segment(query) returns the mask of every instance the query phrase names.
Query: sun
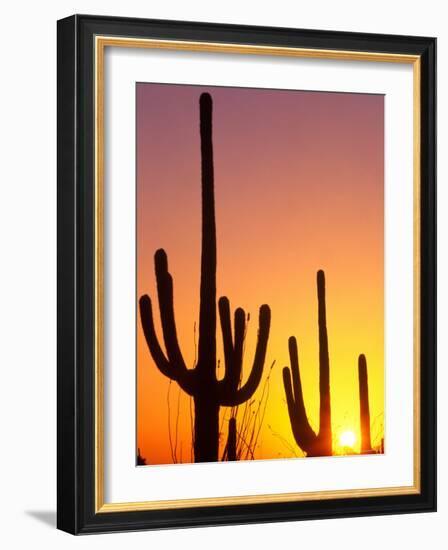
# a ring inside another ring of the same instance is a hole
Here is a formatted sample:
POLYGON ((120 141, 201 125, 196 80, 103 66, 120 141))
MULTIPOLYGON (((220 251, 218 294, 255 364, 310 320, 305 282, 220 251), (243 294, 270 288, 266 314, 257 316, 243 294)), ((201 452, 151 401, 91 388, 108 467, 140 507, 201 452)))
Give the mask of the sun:
POLYGON ((356 443, 356 437, 355 433, 351 430, 346 430, 342 432, 341 433, 339 437, 339 443, 342 448, 354 448, 354 447, 356 443))

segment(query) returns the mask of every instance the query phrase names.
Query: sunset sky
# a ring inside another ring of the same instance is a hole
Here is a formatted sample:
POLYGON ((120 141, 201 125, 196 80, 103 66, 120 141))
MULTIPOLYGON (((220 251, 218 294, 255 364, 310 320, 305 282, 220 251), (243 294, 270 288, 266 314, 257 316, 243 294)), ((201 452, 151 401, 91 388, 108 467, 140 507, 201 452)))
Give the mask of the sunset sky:
MULTIPOLYGON (((243 382, 252 366, 260 304, 270 304, 272 320, 263 380, 254 397, 256 405, 271 364, 275 361, 269 381, 269 398, 254 457, 261 459, 303 456, 292 435, 282 380, 282 368, 289 365, 288 336, 297 337, 305 403, 312 426, 318 430, 318 343, 316 271, 325 270, 333 432, 336 439, 341 432, 354 430, 359 445, 358 354, 364 353, 367 359, 373 445, 378 445, 383 435, 384 391, 384 294, 383 277, 384 96, 380 95, 294 91, 139 83, 137 87, 137 295, 150 294, 154 305, 154 315, 160 342, 162 337, 154 271, 154 251, 165 248, 174 282, 175 315, 180 346, 187 365, 193 367, 195 352, 194 328, 199 312, 201 198, 199 120, 199 95, 206 91, 213 97, 213 133, 218 262, 217 273, 217 296, 228 295, 233 310, 240 305, 251 315, 246 342, 243 382)), ((169 410, 172 439, 177 429, 177 460, 191 462, 191 431, 190 398, 158 371, 150 354, 137 316, 137 446, 149 465, 173 462, 168 433, 169 410)), ((217 329, 218 357, 223 357, 219 323, 217 329)), ((226 416, 223 420, 223 447, 227 436, 226 416)))

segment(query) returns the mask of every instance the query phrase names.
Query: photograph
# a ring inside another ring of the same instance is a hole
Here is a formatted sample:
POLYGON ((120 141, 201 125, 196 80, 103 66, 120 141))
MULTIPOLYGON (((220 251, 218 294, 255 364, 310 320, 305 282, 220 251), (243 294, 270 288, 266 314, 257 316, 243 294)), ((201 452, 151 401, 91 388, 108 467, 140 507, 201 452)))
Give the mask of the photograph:
POLYGON ((384 393, 384 94, 374 94, 169 84, 136 82, 136 244, 137 424, 136 463, 141 466, 190 463, 303 458, 383 453, 385 448, 384 393))

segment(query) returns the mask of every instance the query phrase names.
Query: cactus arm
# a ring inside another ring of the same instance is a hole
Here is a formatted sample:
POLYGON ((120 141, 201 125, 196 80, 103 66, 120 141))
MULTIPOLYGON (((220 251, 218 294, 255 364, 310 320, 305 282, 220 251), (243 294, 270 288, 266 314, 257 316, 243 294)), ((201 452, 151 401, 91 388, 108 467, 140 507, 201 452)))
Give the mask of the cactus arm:
POLYGON ((259 329, 254 361, 250 375, 244 385, 236 391, 230 392, 222 391, 220 395, 221 404, 225 406, 236 406, 250 399, 256 390, 260 382, 262 376, 266 353, 267 344, 269 336, 271 314, 269 306, 263 304, 259 311, 259 329))
POLYGON ((218 303, 223 342, 225 365, 225 374, 223 379, 218 383, 223 392, 231 392, 237 390, 241 377, 243 348, 245 328, 245 312, 240 307, 235 311, 234 320, 234 325, 235 335, 233 340, 232 336, 232 332, 230 316, 230 305, 227 297, 221 297, 218 303))
POLYGON ((308 420, 304 403, 300 374, 299 365, 297 343, 295 337, 290 337, 288 342, 291 367, 291 370, 286 367, 283 370, 283 379, 290 421, 294 436, 298 445, 308 454, 312 449, 317 439, 317 435, 312 429, 308 420), (291 374, 292 376, 292 384, 291 381, 291 374))
POLYGON ((234 350, 233 346, 231 322, 230 317, 230 305, 227 297, 221 297, 219 300, 218 305, 220 320, 222 334, 224 354, 226 372, 224 377, 227 377, 233 366, 233 356, 234 350))
POLYGON ((291 376, 290 370, 286 365, 282 371, 284 387, 288 410, 290 421, 296 440, 298 439, 295 435, 295 426, 299 423, 298 417, 294 394, 292 389, 291 376))
POLYGON ((161 373, 178 383, 182 389, 190 395, 194 394, 194 387, 195 379, 193 370, 187 369, 179 349, 174 318, 173 301, 173 291, 172 278, 168 271, 166 255, 163 250, 158 250, 155 257, 157 284, 162 327, 168 359, 160 346, 155 330, 151 300, 146 294, 140 298, 140 313, 142 326, 147 344, 154 361, 161 373))
POLYGON ((143 295, 139 301, 141 322, 145 338, 150 352, 155 364, 161 373, 174 381, 177 381, 180 387, 188 394, 193 395, 195 382, 193 370, 183 369, 179 369, 167 359, 159 343, 155 330, 153 319, 151 299, 147 295, 143 295))
POLYGON ((200 124, 201 158, 202 198, 202 237, 199 327, 198 358, 198 368, 208 381, 216 380, 216 373, 210 371, 210 366, 216 364, 216 270, 217 262, 216 239, 216 228, 214 202, 214 178, 212 132, 212 98, 207 92, 200 95, 200 124))
POLYGON ((165 345, 169 361, 174 365, 177 371, 182 371, 187 369, 181 353, 178 342, 174 313, 173 284, 172 278, 168 270, 168 265, 167 256, 164 250, 160 249, 155 254, 155 266, 159 304, 161 321, 165 345))
POLYGON ((235 387, 238 387, 241 380, 243 357, 243 349, 246 327, 246 316, 245 311, 241 308, 236 308, 234 316, 234 357, 233 380, 235 387))
POLYGON ((154 325, 151 300, 148 295, 143 295, 139 301, 141 322, 145 338, 152 357, 157 367, 162 374, 174 380, 175 379, 174 370, 161 348, 156 334, 154 325))

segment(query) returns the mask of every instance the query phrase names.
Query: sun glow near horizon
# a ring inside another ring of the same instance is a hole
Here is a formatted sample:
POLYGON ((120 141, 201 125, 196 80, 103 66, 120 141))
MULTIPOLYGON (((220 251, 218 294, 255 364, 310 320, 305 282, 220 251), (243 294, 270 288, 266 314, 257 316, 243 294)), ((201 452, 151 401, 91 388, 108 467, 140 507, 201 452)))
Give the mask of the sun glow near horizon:
POLYGON ((348 449, 353 451, 355 449, 358 439, 356 435, 355 431, 348 429, 341 431, 338 437, 338 444, 341 449, 348 449))

